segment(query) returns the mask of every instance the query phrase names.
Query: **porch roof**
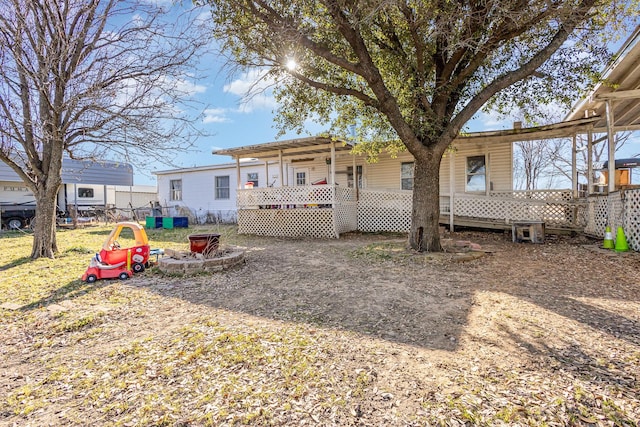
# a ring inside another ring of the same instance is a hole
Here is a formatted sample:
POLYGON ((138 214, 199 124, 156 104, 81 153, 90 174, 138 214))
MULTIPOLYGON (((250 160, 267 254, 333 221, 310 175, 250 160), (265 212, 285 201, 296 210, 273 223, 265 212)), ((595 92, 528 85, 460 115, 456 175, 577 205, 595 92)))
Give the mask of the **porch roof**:
POLYGON ((308 137, 306 138, 299 138, 231 148, 213 150, 211 154, 222 155, 228 155, 234 158, 254 157, 257 158, 277 158, 281 153, 285 156, 304 156, 318 154, 327 154, 331 149, 332 142, 335 146, 335 151, 350 151, 353 146, 351 142, 336 139, 329 137, 308 137))
MULTIPOLYGON (((335 152, 349 152, 353 147, 353 143, 349 141, 337 140, 327 137, 310 137, 257 144, 238 147, 213 150, 212 155, 229 155, 236 159, 249 157, 260 158, 277 158, 282 150, 284 157, 303 157, 309 155, 326 153, 330 151, 332 142, 335 142, 335 152)), ((599 117, 591 117, 534 127, 503 130, 466 133, 457 137, 455 141, 462 144, 488 142, 500 143, 568 137, 577 133, 585 132, 587 128, 592 126, 594 122, 598 121, 599 117)))
POLYGON ((454 141, 458 143, 489 142, 515 142, 558 138, 569 137, 577 133, 584 133, 588 128, 592 127, 594 122, 598 121, 599 117, 591 117, 589 118, 584 118, 545 125, 526 128, 519 128, 503 130, 475 132, 459 135, 454 141))
POLYGON ((640 130, 640 26, 638 26, 632 35, 624 44, 618 52, 616 61, 607 67, 603 73, 604 82, 597 85, 586 98, 577 104, 565 120, 573 120, 583 117, 597 116, 601 118, 595 123, 595 132, 605 132, 607 124, 606 103, 610 102, 614 120, 614 131, 635 130, 640 130))

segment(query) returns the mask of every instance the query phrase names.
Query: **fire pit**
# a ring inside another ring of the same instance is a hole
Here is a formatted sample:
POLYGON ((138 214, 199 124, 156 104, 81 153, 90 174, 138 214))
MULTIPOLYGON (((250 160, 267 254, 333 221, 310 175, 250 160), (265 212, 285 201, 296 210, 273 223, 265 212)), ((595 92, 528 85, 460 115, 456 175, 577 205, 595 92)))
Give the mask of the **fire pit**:
POLYGON ((159 260, 158 265, 160 270, 165 273, 186 274, 196 274, 202 272, 216 272, 225 270, 244 263, 244 251, 236 247, 230 246, 220 246, 220 234, 203 233, 189 235, 190 251, 173 250, 168 248, 164 250, 165 256, 159 260))
POLYGON ((215 255, 217 249, 218 251, 220 234, 193 234, 188 236, 190 244, 190 251, 193 253, 198 253, 202 254, 206 258, 215 255))

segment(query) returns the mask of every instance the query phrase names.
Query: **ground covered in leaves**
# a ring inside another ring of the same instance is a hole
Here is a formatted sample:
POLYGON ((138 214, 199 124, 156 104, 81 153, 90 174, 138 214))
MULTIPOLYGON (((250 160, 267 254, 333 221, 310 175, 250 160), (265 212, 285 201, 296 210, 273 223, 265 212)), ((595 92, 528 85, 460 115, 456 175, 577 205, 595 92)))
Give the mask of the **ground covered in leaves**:
MULTIPOLYGON (((27 262, 29 236, 5 234, 0 242, 0 425, 40 426, 51 425, 195 426, 214 425, 423 426, 428 425, 637 426, 640 420, 640 254, 599 250, 600 242, 583 238, 548 236, 546 244, 512 244, 510 234, 468 231, 445 236, 449 252, 438 255, 407 252, 401 235, 349 234, 337 240, 286 239, 236 236, 232 228, 223 230, 223 241, 246 248, 246 265, 225 272, 187 277, 165 276, 153 268, 126 281, 100 281, 90 286, 77 280, 107 231, 68 231, 58 239, 62 242, 91 238, 82 244, 68 243, 59 260, 27 262), (479 244, 482 250, 471 254, 461 241, 479 244)), ((152 244, 173 245, 166 236, 151 234, 152 244)))

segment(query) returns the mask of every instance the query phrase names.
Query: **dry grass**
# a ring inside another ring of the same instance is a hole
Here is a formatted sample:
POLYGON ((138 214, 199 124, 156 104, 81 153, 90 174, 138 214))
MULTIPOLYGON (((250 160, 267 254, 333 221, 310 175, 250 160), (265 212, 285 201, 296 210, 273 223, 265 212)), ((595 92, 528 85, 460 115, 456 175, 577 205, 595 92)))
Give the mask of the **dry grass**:
MULTIPOLYGON (((460 264, 448 256, 435 259, 405 251, 400 237, 354 235, 335 241, 288 240, 237 236, 233 227, 215 227, 224 243, 248 247, 248 265, 237 270, 192 277, 168 277, 152 269, 127 281, 114 280, 88 285, 78 279, 112 227, 96 227, 59 232, 60 255, 56 260, 29 261, 30 237, 19 233, 0 234, 0 359, 0 425, 40 426, 45 425, 199 426, 204 425, 398 425, 550 425, 637 426, 640 416, 638 372, 640 368, 640 260, 637 254, 601 254, 590 242, 554 241, 547 245, 513 245, 502 235, 466 234, 462 238, 478 240, 494 254, 460 264)), ((148 230, 152 247, 188 248, 186 236, 202 229, 148 230)))

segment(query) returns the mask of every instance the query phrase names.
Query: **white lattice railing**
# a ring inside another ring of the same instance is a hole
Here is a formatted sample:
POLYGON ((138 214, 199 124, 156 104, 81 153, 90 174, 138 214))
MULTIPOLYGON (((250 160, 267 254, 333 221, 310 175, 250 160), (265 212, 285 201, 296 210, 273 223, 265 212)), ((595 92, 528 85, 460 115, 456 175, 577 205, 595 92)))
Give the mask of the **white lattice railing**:
POLYGON ((316 185, 312 186, 273 187, 265 188, 243 189, 237 190, 237 209, 268 208, 294 208, 299 207, 330 206, 336 201, 334 198, 336 194, 334 185, 316 185))
POLYGON ((579 212, 582 206, 579 202, 562 201, 555 195, 549 200, 543 199, 536 196, 529 198, 508 198, 501 196, 495 197, 462 194, 454 196, 454 214, 458 216, 476 218, 483 218, 495 220, 503 220, 506 224, 515 221, 526 221, 530 220, 543 221, 548 225, 559 227, 575 227, 580 225, 578 222, 580 217, 579 212))
POLYGON ((377 191, 376 190, 360 190, 358 204, 358 230, 366 232, 377 232, 381 231, 400 232, 409 232, 411 223, 412 197, 412 191, 406 190, 385 190, 377 191))
POLYGON ((322 238, 337 238, 341 233, 357 230, 357 211, 356 194, 354 189, 327 185, 267 188, 258 188, 242 190, 238 190, 237 202, 238 210, 238 233, 274 236, 298 237, 303 236, 322 238))
POLYGON ((572 190, 519 190, 517 191, 491 191, 489 194, 490 197, 523 200, 539 200, 547 202, 557 201, 562 202, 569 202, 573 200, 572 194, 572 190))
POLYGON ((636 251, 640 251, 640 189, 633 189, 614 192, 603 196, 592 196, 587 199, 586 220, 585 233, 598 237, 604 237, 605 230, 606 226, 610 226, 612 230, 614 238, 617 237, 617 228, 622 226, 629 247, 636 251))

